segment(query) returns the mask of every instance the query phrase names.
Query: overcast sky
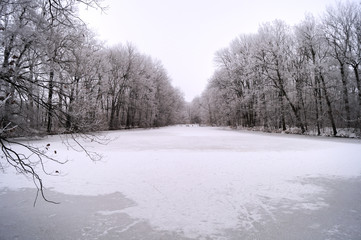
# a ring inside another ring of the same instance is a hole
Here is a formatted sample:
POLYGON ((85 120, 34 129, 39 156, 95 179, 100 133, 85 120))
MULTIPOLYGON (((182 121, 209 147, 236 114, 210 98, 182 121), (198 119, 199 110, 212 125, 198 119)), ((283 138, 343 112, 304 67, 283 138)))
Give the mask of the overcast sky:
POLYGON ((291 25, 299 23, 304 17, 305 13, 312 13, 317 17, 325 10, 326 6, 335 4, 333 0, 104 0, 103 5, 109 6, 105 13, 93 10, 80 10, 81 17, 99 36, 99 40, 105 40, 108 45, 130 42, 134 44, 140 52, 150 55, 162 62, 172 80, 173 85, 180 88, 185 95, 186 100, 190 101, 196 96, 201 94, 205 87, 215 68, 213 60, 215 52, 222 48, 227 47, 232 40, 241 34, 253 33, 257 32, 259 24, 277 19, 283 20, 291 25))

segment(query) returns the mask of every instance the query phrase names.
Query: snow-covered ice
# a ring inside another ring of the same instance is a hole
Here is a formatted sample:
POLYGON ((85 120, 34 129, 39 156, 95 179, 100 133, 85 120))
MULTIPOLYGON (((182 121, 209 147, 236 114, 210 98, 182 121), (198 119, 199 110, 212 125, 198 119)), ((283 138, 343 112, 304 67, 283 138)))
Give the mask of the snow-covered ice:
MULTIPOLYGON (((300 238, 307 237, 307 231, 320 232, 322 238, 341 239, 342 229, 337 225, 341 220, 329 223, 313 221, 307 218, 326 219, 345 202, 353 202, 340 216, 352 218, 348 222, 349 227, 357 229, 346 232, 350 240, 361 233, 353 224, 361 224, 361 209, 355 201, 354 197, 361 197, 360 187, 361 165, 361 141, 353 140, 246 132, 220 128, 176 126, 157 129, 117 131, 108 132, 106 137, 112 140, 103 146, 91 141, 82 143, 89 149, 103 155, 102 161, 93 163, 84 154, 65 147, 57 135, 33 143, 43 147, 50 142, 50 151, 56 150, 59 157, 70 161, 62 166, 48 162, 45 166, 49 172, 59 171, 59 176, 43 176, 47 188, 56 193, 97 197, 120 193, 133 204, 121 207, 93 209, 93 214, 105 218, 123 215, 133 219, 112 238, 108 233, 118 225, 109 226, 98 235, 99 239, 117 239, 125 233, 145 223, 149 224, 149 231, 174 232, 174 239, 192 238, 203 239, 282 239, 282 228, 296 231, 306 231, 300 238), (341 199, 336 195, 342 191, 347 191, 351 199, 341 199), (299 228, 307 226, 307 230, 299 228)), ((9 192, 22 188, 35 187, 27 179, 14 173, 9 167, 4 174, 0 174, 0 189, 4 189, 0 199, 9 192)), ((284 239, 295 239, 290 232, 284 239)), ((4 220, 0 220, 0 230, 4 228, 4 220)), ((0 201, 0 208, 5 206, 0 201)), ((58 204, 50 208, 58 208, 58 204)))

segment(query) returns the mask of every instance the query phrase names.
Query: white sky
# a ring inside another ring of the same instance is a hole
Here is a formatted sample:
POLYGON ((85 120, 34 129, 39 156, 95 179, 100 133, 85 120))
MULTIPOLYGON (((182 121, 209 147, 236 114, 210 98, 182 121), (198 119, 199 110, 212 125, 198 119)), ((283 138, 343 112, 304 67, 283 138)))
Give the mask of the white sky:
POLYGON ((81 10, 80 16, 99 36, 99 40, 105 40, 108 45, 130 42, 136 46, 139 51, 161 61, 168 72, 174 86, 178 87, 184 92, 186 101, 190 101, 196 96, 201 94, 205 87, 215 68, 213 60, 215 52, 222 48, 227 47, 232 40, 241 34, 253 33, 257 32, 259 24, 276 19, 281 19, 292 25, 299 23, 307 12, 318 16, 325 10, 327 5, 334 4, 334 0, 176 0, 104 0, 103 5, 109 6, 105 13, 93 10, 81 10))

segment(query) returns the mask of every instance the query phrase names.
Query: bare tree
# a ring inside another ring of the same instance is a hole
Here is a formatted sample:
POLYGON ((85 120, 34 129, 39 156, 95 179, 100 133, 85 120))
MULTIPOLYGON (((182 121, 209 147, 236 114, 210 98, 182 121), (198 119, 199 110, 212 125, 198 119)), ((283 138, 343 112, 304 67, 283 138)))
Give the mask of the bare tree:
MULTIPOLYGON (((63 69, 63 64, 68 61, 66 52, 72 48, 73 30, 77 29, 83 25, 74 9, 76 4, 81 3, 91 6, 98 6, 98 1, 94 0, 88 1, 73 0, 63 1, 43 1, 7 0, 0 2, 0 22, 1 40, 4 44, 0 48, 1 65, 0 74, 1 127, 0 132, 0 143, 5 162, 12 166, 19 172, 32 178, 38 190, 44 199, 49 201, 44 195, 42 180, 36 166, 41 165, 42 170, 47 173, 43 163, 45 159, 61 163, 65 163, 52 157, 40 148, 18 141, 10 139, 15 136, 30 136, 44 134, 43 127, 44 121, 35 126, 35 118, 29 118, 31 114, 39 115, 45 112, 48 114, 46 132, 52 132, 54 118, 59 123, 63 123, 66 117, 66 113, 57 100, 68 97, 60 90, 60 76, 63 69), (59 94, 59 99, 54 98, 55 94, 59 94)), ((95 156, 88 152, 86 153, 94 160, 95 156)))
POLYGON ((327 10, 323 20, 323 25, 325 37, 331 47, 330 53, 333 58, 337 60, 338 65, 340 73, 340 78, 342 85, 342 97, 344 104, 346 119, 345 119, 347 128, 351 126, 351 112, 349 94, 349 81, 347 59, 348 52, 351 47, 351 37, 353 29, 352 28, 353 23, 355 20, 355 12, 351 9, 352 7, 350 4, 344 5, 340 2, 337 3, 337 8, 329 7, 327 10))
POLYGON ((279 20, 261 25, 257 34, 241 36, 232 41, 228 47, 217 52, 215 58, 217 68, 201 98, 201 107, 198 111, 204 114, 203 123, 235 126, 254 127, 266 129, 272 128, 287 131, 292 128, 296 128, 299 133, 316 130, 318 135, 331 130, 335 137, 338 132, 337 127, 353 127, 353 131, 360 132, 360 81, 359 77, 360 63, 360 4, 355 2, 345 2, 328 8, 322 19, 317 20, 309 14, 299 26, 291 27, 279 20))

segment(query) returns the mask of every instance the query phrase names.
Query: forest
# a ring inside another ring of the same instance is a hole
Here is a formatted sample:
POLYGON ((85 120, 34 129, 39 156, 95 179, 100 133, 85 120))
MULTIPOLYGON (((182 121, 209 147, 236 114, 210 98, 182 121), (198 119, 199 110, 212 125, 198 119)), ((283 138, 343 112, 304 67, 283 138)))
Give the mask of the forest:
POLYGON ((144 128, 165 126, 182 122, 183 112, 185 102, 181 91, 173 87, 165 69, 160 62, 140 52, 131 43, 109 47, 104 46, 78 17, 78 8, 80 4, 100 9, 99 1, 93 0, 80 1, 76 0, 56 1, 2 0, 0 4, 0 51, 1 65, 0 98, 1 140, 10 137, 86 132, 140 127, 144 128))
POLYGON ((1 138, 96 131, 142 127, 141 128, 157 127, 182 123, 195 123, 216 126, 242 127, 267 131, 287 131, 295 133, 337 135, 339 128, 360 136, 361 118, 360 66, 361 62, 361 8, 358 2, 341 2, 327 8, 321 17, 317 18, 309 14, 297 26, 290 26, 280 20, 261 24, 256 34, 243 34, 232 41, 228 47, 215 53, 215 61, 217 68, 200 97, 196 97, 191 103, 186 103, 182 92, 171 85, 171 80, 161 62, 141 52, 130 43, 106 47, 78 16, 79 4, 95 8, 103 8, 97 0, 36 1, 20 0, 3 0, 0 6, 0 49, 1 67, 0 98, 1 138))
POLYGON ((210 125, 222 125, 267 131, 300 133, 305 134, 343 136, 339 130, 349 132, 353 136, 360 136, 361 122, 361 90, 360 75, 361 53, 361 7, 360 2, 339 2, 334 6, 329 6, 321 17, 317 18, 307 13, 304 20, 295 26, 290 26, 280 20, 261 24, 256 34, 243 34, 233 40, 227 48, 219 50, 215 55, 215 60, 217 67, 206 88, 200 97, 194 99, 187 110, 192 122, 210 125))

